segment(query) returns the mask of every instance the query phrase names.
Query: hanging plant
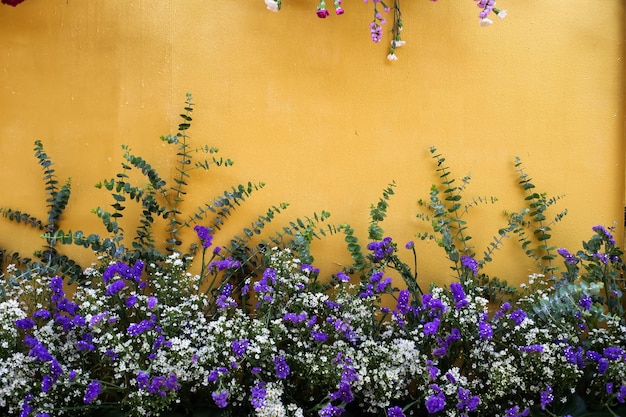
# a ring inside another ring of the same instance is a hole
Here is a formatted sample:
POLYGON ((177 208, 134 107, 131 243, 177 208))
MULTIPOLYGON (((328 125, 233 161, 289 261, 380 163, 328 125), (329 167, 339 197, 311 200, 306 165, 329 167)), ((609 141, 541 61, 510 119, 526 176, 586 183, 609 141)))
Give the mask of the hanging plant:
MULTIPOLYGON (((400 7, 400 0, 393 0, 393 6, 389 7, 383 0, 372 0, 373 8, 373 18, 369 25, 371 40, 376 43, 380 42, 382 38, 382 30, 387 21, 386 14, 393 11, 393 22, 391 30, 392 36, 391 44, 387 59, 391 61, 399 60, 396 54, 396 48, 403 46, 406 42, 402 39, 401 34, 403 28, 402 15, 400 7)), ((495 0, 473 0, 480 9, 478 16, 480 25, 484 27, 494 23, 489 17, 493 13, 501 19, 505 18, 507 14, 507 10, 502 10, 495 7, 495 0)), ((331 16, 325 0, 319 0, 316 10, 316 15, 320 18, 325 18, 331 16)), ((281 8, 282 4, 282 0, 264 0, 268 10, 278 12, 281 8)), ((340 15, 344 14, 344 10, 342 0, 333 0, 335 15, 340 15)), ((364 0, 366 4, 370 0, 364 0)), ((435 2, 438 0, 430 0, 435 2)))

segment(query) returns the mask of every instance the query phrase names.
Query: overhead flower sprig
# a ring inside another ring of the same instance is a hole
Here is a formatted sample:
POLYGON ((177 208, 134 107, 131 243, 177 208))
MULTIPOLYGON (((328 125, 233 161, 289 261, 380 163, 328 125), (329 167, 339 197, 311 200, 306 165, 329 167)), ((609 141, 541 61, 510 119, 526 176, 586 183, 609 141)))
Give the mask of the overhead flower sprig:
MULTIPOLYGON (((396 54, 396 49, 406 43, 401 37, 401 33, 403 28, 402 15, 400 5, 400 0, 393 0, 393 6, 389 7, 383 0, 371 0, 373 7, 373 18, 369 25, 370 31, 370 37, 373 42, 378 43, 382 40, 382 29, 387 20, 385 14, 393 11, 393 22, 391 30, 392 38, 389 53, 386 58, 391 61, 399 60, 396 54)), ((493 13, 501 19, 506 17, 507 11, 495 7, 496 3, 495 0, 473 0, 480 9, 478 16, 480 25, 484 27, 494 23, 489 17, 493 13)), ((327 7, 326 0, 319 0, 316 10, 316 15, 320 18, 327 18, 331 14, 327 7)), ((265 0, 267 9, 276 12, 280 11, 282 4, 282 0, 265 0)), ((342 0, 334 0, 333 4, 336 16, 344 14, 342 0)), ((369 3, 369 0, 364 0, 365 3, 369 3)), ((430 0, 436 2, 439 0, 430 0)))

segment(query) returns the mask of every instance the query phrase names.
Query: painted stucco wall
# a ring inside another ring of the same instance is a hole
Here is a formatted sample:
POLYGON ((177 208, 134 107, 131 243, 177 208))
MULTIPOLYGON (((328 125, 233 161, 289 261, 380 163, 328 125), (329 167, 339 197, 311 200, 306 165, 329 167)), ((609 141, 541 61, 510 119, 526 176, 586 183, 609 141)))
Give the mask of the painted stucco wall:
MULTIPOLYGON (((552 213, 568 208, 569 214, 554 227, 553 244, 577 250, 595 224, 618 224, 618 238, 623 240, 624 180, 624 1, 609 0, 599 3, 586 0, 498 0, 498 6, 508 10, 508 18, 484 29, 478 26, 477 9, 471 0, 403 0, 405 46, 398 50, 399 62, 387 62, 388 28, 380 45, 368 41, 371 4, 345 1, 346 14, 318 20, 313 0, 284 0, 281 13, 267 11, 262 0, 210 2, 197 0, 27 0, 17 7, 0 7, 0 162, 1 206, 19 208, 44 218, 46 196, 32 148, 36 139, 42 140, 61 181, 71 176, 73 190, 64 229, 104 233, 91 209, 111 203, 109 196, 93 184, 118 172, 124 143, 160 169, 173 171, 173 160, 158 137, 175 131, 187 91, 192 93, 196 104, 191 134, 193 142, 220 147, 221 155, 235 159, 235 166, 194 179, 186 208, 190 210, 234 183, 253 181, 268 183, 237 213, 235 233, 272 205, 285 201, 291 205, 276 225, 323 210, 331 211, 331 223, 351 223, 365 243, 369 206, 377 201, 383 188, 394 179, 398 184, 383 228, 402 245, 425 227, 415 217, 418 199, 427 198, 430 186, 437 180, 428 150, 433 145, 445 155, 455 177, 473 175, 465 196, 497 196, 497 204, 477 206, 466 219, 479 254, 505 221, 503 211, 520 210, 524 198, 516 183, 513 159, 518 155, 540 190, 552 195, 564 195, 552 213)), ((509 240, 486 271, 518 283, 533 269, 514 240, 509 240)), ((446 282, 450 274, 442 252, 434 243, 418 244, 419 279, 446 282)), ((328 274, 350 262, 339 237, 313 243, 321 268, 328 274)), ((32 231, 0 221, 0 247, 27 253, 39 239, 32 231)), ((90 256, 79 251, 81 260, 90 256)))

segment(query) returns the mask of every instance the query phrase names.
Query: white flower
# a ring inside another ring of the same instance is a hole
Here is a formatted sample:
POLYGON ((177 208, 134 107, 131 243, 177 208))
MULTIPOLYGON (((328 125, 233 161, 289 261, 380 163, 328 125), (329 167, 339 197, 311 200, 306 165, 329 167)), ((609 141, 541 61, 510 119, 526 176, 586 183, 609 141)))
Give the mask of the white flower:
POLYGON ((387 57, 388 60, 393 61, 397 61, 398 59, 398 57, 394 54, 396 53, 390 53, 387 57))
POLYGON ((392 40, 391 42, 391 46, 395 48, 400 47, 406 44, 406 41, 402 40, 392 40))
POLYGON ((507 15, 507 10, 500 10, 497 14, 497 15, 500 19, 504 19, 507 15))
POLYGON ((489 26, 493 24, 493 21, 488 18, 484 18, 480 20, 480 26, 483 27, 489 26))
POLYGON ((278 12, 280 9, 280 2, 275 0, 265 0, 265 4, 266 4, 268 10, 275 12, 278 12))

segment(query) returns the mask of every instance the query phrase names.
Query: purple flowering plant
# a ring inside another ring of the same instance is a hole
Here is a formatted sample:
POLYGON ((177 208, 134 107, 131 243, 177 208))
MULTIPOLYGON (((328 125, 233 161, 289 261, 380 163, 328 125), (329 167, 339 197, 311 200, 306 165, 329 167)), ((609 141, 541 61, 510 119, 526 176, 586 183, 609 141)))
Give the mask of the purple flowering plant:
MULTIPOLYGON (((373 17, 369 24, 370 39, 375 43, 381 43, 383 36, 383 29, 387 23, 387 19, 391 19, 391 36, 389 53, 386 58, 390 61, 397 61, 396 49, 406 44, 402 36, 404 26, 400 4, 400 0, 394 0, 389 4, 383 0, 365 0, 364 3, 371 3, 373 7, 373 17)), ((481 26, 489 26, 494 23, 490 18, 493 14, 504 20, 508 11, 496 8, 496 0, 472 0, 479 9, 477 15, 481 26)), ((317 6, 314 12, 318 18, 327 19, 331 14, 329 10, 334 10, 335 15, 340 16, 345 13, 342 0, 317 0, 317 6)), ((267 9, 274 12, 280 11, 282 7, 282 0, 265 0, 267 9)), ((436 2, 439 0, 430 0, 436 2)))

